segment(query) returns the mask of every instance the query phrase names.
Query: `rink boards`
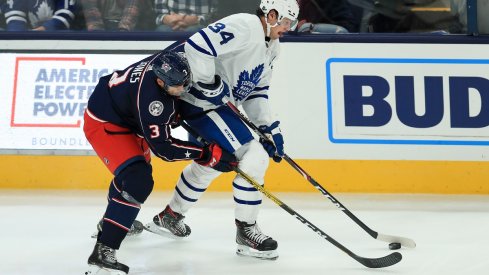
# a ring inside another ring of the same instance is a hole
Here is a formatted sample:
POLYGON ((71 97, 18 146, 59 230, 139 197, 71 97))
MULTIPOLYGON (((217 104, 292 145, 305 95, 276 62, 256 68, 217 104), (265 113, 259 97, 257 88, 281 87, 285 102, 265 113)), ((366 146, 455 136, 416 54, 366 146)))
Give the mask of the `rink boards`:
MULTIPOLYGON (((281 56, 275 65, 270 94, 273 116, 280 120, 286 143, 286 152, 325 188, 332 192, 429 193, 448 193, 489 194, 489 55, 486 44, 454 43, 356 43, 330 42, 297 42, 283 43, 281 56)), ((2 153, 0 183, 0 188, 39 188, 104 189, 110 180, 110 175, 92 152, 82 133, 82 115, 87 100, 99 76, 123 67, 172 42, 137 42, 91 41, 81 45, 68 41, 62 41, 54 46, 47 41, 38 41, 37 52, 31 52, 20 42, 13 41, 7 46, 21 50, 0 53, 0 61, 3 68, 0 81, 5 84, 0 97, 0 110, 8 110, 0 119, 0 149, 2 153), (88 51, 86 47, 100 50, 96 53, 88 51), (52 47, 64 49, 58 52, 52 47)), ((313 187, 284 161, 279 164, 271 163, 267 176, 266 186, 272 191, 315 191, 313 187)), ((166 163, 154 158, 155 189, 171 190, 186 163, 166 163)), ((231 191, 232 175, 223 175, 211 187, 212 191, 231 191)), ((184 139, 184 133, 180 131, 175 134, 184 139)))
MULTIPOLYGON (((446 194, 488 194, 489 162, 455 161, 402 161, 370 160, 297 160, 300 166, 304 169, 329 192, 382 193, 423 193, 446 194)), ((105 168, 100 160, 94 156, 2 156, 0 163, 2 170, 2 179, 0 183, 0 188, 29 189, 106 189, 111 179, 110 173, 105 168)), ((318 192, 310 183, 284 162, 279 164, 271 163, 267 173, 265 187, 271 192, 318 192)), ((170 163, 154 158, 153 165, 155 184, 155 190, 173 190, 180 173, 188 162, 178 162, 170 163)), ((235 173, 223 174, 209 187, 209 191, 231 191, 231 184, 235 173)))

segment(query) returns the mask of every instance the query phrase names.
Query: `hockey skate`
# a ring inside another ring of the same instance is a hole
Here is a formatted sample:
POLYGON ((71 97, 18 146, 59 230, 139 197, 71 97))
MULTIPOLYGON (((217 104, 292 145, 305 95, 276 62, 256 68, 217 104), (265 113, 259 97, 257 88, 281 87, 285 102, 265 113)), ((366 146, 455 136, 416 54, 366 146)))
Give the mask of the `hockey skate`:
POLYGON ((270 237, 263 234, 256 223, 252 224, 235 220, 237 228, 236 241, 237 245, 237 249, 236 253, 241 256, 248 256, 266 260, 274 260, 278 258, 277 248, 278 246, 277 242, 270 237))
POLYGON ((186 237, 190 235, 191 231, 190 227, 183 222, 184 216, 179 213, 174 212, 168 205, 162 212, 155 216, 154 215, 153 221, 145 225, 143 228, 151 232, 163 236, 178 239, 186 237))
POLYGON ((97 274, 100 270, 104 270, 108 272, 113 275, 125 275, 129 273, 129 267, 123 264, 118 262, 116 258, 116 250, 109 247, 101 243, 97 242, 92 253, 88 259, 89 270, 84 273, 86 275, 93 275, 97 274))
MULTIPOLYGON (((136 236, 142 233, 142 232, 144 228, 143 224, 140 221, 136 220, 135 219, 130 229, 127 233, 126 237, 136 236)), ((93 233, 91 237, 93 238, 97 238, 98 234, 102 231, 103 220, 100 220, 98 224, 97 225, 97 231, 94 233, 93 233)))

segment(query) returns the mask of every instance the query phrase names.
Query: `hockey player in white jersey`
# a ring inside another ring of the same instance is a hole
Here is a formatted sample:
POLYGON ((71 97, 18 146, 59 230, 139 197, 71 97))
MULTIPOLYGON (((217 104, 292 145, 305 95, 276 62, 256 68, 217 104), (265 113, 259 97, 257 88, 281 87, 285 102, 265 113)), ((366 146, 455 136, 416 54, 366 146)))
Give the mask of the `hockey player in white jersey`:
MULTIPOLYGON (((284 143, 278 122, 272 118, 268 100, 268 93, 274 62, 279 53, 279 38, 285 33, 296 28, 299 9, 296 0, 262 0, 256 15, 248 14, 235 14, 211 24, 190 37, 185 43, 171 49, 185 52, 193 74, 193 86, 189 93, 182 95, 181 113, 186 122, 207 141, 217 143, 223 148, 235 154, 239 161, 239 168, 263 185, 265 173, 269 163, 269 157, 282 156, 284 143), (274 144, 256 140, 246 125, 222 101, 229 100, 237 106, 242 106, 249 118, 273 139, 274 144)), ((184 215, 197 201, 210 184, 221 173, 192 161, 183 171, 177 183, 173 197, 165 209, 146 225, 146 229, 158 234, 184 238, 190 234, 190 227, 183 222, 184 215)), ((265 259, 274 259, 278 257, 276 241, 261 232, 256 222, 263 195, 238 174, 232 182, 235 205, 235 221, 237 228, 236 241, 238 245, 237 254, 265 259)), ((278 162, 282 158, 273 158, 278 162)))

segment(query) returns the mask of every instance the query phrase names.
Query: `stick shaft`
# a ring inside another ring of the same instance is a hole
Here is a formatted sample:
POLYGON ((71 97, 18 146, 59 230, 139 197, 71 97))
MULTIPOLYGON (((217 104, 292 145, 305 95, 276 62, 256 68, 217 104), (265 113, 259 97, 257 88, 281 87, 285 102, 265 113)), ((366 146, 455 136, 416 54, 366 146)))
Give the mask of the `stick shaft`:
MULTIPOLYGON (((396 252, 380 258, 365 258, 357 255, 313 224, 301 215, 265 189, 264 187, 257 182, 250 176, 244 172, 239 167, 235 167, 234 171, 238 174, 254 187, 284 210, 309 228, 321 237, 329 242, 363 265, 370 268, 380 268, 393 265, 401 261, 402 257, 400 253, 396 252)), ((200 142, 207 144, 209 143, 198 135, 189 125, 182 121, 181 125, 200 142)))
MULTIPOLYGON (((403 245, 412 248, 416 246, 415 242, 412 240, 404 237, 400 237, 380 234, 386 238, 378 238, 379 233, 375 231, 369 227, 358 218, 350 211, 338 200, 315 180, 291 158, 286 154, 284 153, 283 159, 305 178, 309 182, 334 204, 338 208, 350 218, 373 238, 389 242, 399 242, 403 245)), ((243 114, 241 112, 235 105, 228 101, 227 100, 226 104, 234 113, 240 117, 243 122, 247 125, 261 138, 267 140, 271 142, 268 136, 261 132, 261 130, 243 114)))

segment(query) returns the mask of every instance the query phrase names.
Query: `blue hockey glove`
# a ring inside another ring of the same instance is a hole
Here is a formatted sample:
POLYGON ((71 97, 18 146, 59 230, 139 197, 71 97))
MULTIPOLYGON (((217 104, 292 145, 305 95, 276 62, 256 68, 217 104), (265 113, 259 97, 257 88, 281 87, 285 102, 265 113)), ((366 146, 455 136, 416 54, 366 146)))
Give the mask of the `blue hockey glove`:
POLYGON ((223 98, 230 96, 230 91, 227 83, 224 82, 219 75, 215 75, 214 79, 214 83, 209 84, 198 82, 194 87, 201 93, 199 96, 195 95, 200 99, 203 99, 217 106, 224 105, 223 98))
POLYGON ((277 163, 281 161, 284 154, 284 143, 280 128, 279 127, 280 121, 275 121, 269 126, 263 125, 259 127, 262 132, 270 138, 267 140, 260 138, 260 141, 262 145, 267 152, 270 157, 277 163), (271 139, 273 143, 269 141, 271 139))

